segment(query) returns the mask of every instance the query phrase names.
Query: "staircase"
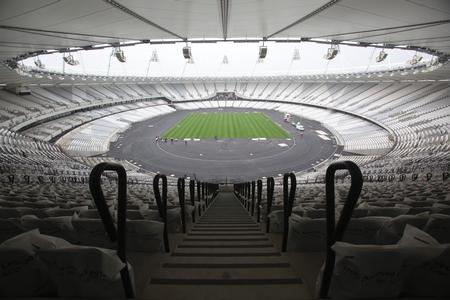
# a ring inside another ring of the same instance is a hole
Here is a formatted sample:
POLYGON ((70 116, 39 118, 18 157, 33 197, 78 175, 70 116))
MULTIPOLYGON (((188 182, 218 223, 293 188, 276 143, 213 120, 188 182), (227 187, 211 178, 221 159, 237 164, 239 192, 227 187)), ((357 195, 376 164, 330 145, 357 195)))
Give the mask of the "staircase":
POLYGON ((146 299, 255 299, 261 300, 268 299, 311 299, 308 289, 298 274, 292 267, 286 256, 282 255, 268 236, 247 212, 233 192, 220 192, 214 199, 200 219, 178 242, 172 253, 164 258, 158 267, 150 272, 150 279, 144 293, 146 299))

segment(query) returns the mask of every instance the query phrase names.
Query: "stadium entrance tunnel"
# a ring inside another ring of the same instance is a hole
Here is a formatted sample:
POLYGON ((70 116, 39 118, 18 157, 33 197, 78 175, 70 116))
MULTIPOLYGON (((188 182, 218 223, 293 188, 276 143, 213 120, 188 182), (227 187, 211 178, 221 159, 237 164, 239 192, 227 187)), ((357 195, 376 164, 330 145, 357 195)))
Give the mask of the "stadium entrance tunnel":
POLYGON ((265 176, 277 176, 282 173, 309 170, 342 150, 337 144, 334 135, 317 121, 296 117, 289 122, 285 121, 281 112, 264 110, 227 108, 225 109, 206 109, 194 112, 180 110, 170 114, 134 124, 119 136, 116 142, 111 144, 110 150, 106 155, 122 159, 126 159, 145 169, 179 177, 186 176, 216 182, 237 182, 265 176), (194 122, 186 123, 186 119, 192 119, 193 114, 203 116, 205 120, 211 120, 216 114, 222 116, 232 115, 230 122, 219 116, 218 122, 222 132, 214 133, 214 123, 194 122), (256 123, 240 118, 247 115, 261 117, 256 123), (297 121, 305 127, 302 131, 296 128, 297 121), (238 132, 235 122, 239 123, 242 132, 238 132), (264 130, 272 125, 272 131, 264 130), (209 137, 200 136, 206 132, 209 137), (248 136, 236 138, 239 134, 248 136), (183 126, 190 126, 185 131, 183 126), (225 130, 229 126, 229 131, 225 130), (177 138, 170 135, 174 134, 177 138))

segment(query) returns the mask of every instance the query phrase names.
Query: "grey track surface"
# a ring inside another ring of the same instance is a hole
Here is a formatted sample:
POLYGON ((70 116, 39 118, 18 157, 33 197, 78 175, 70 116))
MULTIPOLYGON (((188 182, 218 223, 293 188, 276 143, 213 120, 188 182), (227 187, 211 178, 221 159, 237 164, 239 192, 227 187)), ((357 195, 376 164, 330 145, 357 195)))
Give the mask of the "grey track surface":
POLYGON ((182 118, 191 111, 177 111, 170 114, 134 124, 125 132, 121 134, 116 142, 111 144, 110 151, 106 155, 131 161, 145 169, 155 172, 179 177, 184 175, 213 182, 235 182, 260 178, 264 176, 275 176, 287 172, 307 170, 330 157, 337 149, 336 143, 331 133, 318 122, 306 119, 300 119, 305 128, 303 135, 291 125, 283 121, 283 114, 276 111, 229 108, 225 109, 202 109, 201 112, 230 111, 260 111, 265 113, 291 134, 291 140, 281 139, 269 139, 265 141, 257 141, 242 139, 233 139, 190 141, 186 144, 182 141, 155 143, 155 136, 162 136, 164 132, 172 127, 182 118), (331 139, 327 140, 320 138, 316 130, 325 131, 331 139), (279 147, 281 143, 287 144, 287 147, 279 147))

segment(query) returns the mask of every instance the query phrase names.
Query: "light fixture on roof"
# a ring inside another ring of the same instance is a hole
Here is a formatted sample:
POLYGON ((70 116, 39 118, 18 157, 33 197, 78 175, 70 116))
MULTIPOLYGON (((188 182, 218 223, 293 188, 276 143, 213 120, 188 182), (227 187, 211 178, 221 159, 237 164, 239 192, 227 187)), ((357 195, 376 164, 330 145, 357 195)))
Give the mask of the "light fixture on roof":
POLYGON ((337 44, 331 44, 330 48, 328 48, 327 52, 324 57, 325 59, 330 60, 334 59, 336 57, 340 50, 339 49, 339 45, 337 44))
POLYGON ((119 48, 114 48, 113 50, 113 54, 117 59, 119 62, 124 63, 126 62, 126 58, 123 50, 118 47, 119 48))
POLYGON ((182 50, 184 58, 190 60, 192 57, 191 47, 189 47, 187 42, 186 40, 186 45, 182 50))
POLYGON ((228 58, 227 55, 224 55, 222 60, 222 64, 228 64, 229 60, 228 62, 228 58))
POLYGON ((385 60, 388 55, 384 50, 385 49, 381 50, 376 58, 376 62, 381 62, 385 60))
POLYGON ((259 47, 259 59, 264 59, 266 57, 267 53, 267 46, 264 45, 264 39, 263 42, 262 46, 259 47))
POLYGON ((45 69, 45 65, 43 64, 39 58, 40 57, 36 57, 34 61, 35 66, 39 68, 40 69, 45 69))
POLYGON ((419 63, 422 59, 423 57, 418 54, 419 53, 415 53, 414 56, 407 62, 411 65, 415 65, 419 63))
POLYGON ((293 61, 298 60, 300 60, 300 53, 298 48, 296 48, 295 47, 294 52, 292 59, 293 61))
POLYGON ((153 62, 159 62, 159 58, 156 50, 153 50, 152 55, 150 61, 153 62))
POLYGON ((63 57, 64 62, 72 66, 75 66, 79 64, 79 61, 74 58, 72 54, 68 54, 70 55, 64 56, 63 57))

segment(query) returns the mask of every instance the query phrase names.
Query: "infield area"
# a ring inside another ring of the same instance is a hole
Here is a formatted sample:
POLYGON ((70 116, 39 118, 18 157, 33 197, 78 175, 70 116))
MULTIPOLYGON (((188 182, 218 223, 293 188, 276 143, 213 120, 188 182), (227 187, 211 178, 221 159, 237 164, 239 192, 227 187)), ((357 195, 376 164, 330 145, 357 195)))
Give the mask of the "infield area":
POLYGON ((291 136, 281 127, 272 121, 265 113, 259 112, 215 112, 211 113, 199 112, 194 112, 189 114, 181 120, 170 129, 164 133, 163 137, 170 139, 198 139, 231 138, 287 138, 291 136))

